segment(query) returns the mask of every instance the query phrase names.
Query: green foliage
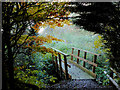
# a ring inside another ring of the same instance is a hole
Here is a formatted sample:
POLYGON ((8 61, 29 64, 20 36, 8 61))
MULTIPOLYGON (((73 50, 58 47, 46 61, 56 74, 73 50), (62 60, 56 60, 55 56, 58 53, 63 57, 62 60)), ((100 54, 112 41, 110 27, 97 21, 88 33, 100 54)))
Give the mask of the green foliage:
MULTIPOLYGON (((85 5, 82 3, 71 3, 73 6, 73 4, 77 6, 75 7, 71 7, 70 9, 71 11, 76 13, 80 15, 77 17, 78 18, 73 20, 75 24, 77 24, 80 28, 81 26, 85 29, 89 31, 95 32, 100 34, 104 37, 102 38, 108 42, 103 43, 105 44, 104 48, 108 49, 107 54, 109 57, 110 68, 111 67, 115 69, 115 70, 119 72, 120 70, 120 32, 119 34, 120 27, 119 22, 120 24, 120 8, 119 6, 120 2, 110 2, 106 3, 106 2, 101 3, 97 2, 93 2, 91 3, 87 3, 87 5, 85 5)), ((96 47, 101 46, 100 42, 96 47)))
MULTIPOLYGON (((9 78, 12 83, 9 83, 10 85, 11 90, 13 90, 14 82, 14 78, 13 63, 16 64, 16 68, 18 64, 14 63, 15 59, 21 61, 18 59, 16 59, 17 55, 18 55, 21 53, 28 54, 26 55, 31 55, 32 50, 33 52, 33 53, 38 51, 44 53, 49 52, 54 53, 49 49, 44 48, 46 47, 39 47, 45 43, 49 43, 53 40, 56 40, 61 41, 56 38, 49 36, 45 38, 46 37, 40 36, 36 37, 39 30, 40 30, 39 27, 45 27, 46 25, 50 25, 51 28, 54 28, 56 26, 61 27, 65 24, 69 24, 69 23, 68 19, 61 19, 58 17, 68 16, 69 14, 64 7, 67 4, 64 2, 59 3, 43 2, 3 2, 2 5, 2 26, 3 44, 3 56, 4 64, 8 64, 6 69, 9 69, 9 78), (28 52, 25 51, 25 48, 29 49, 28 50, 28 52), (59 18, 56 18, 57 17, 59 18)), ((25 64, 25 67, 34 69, 36 67, 31 67, 32 62, 31 61, 31 56, 28 60, 28 62, 21 58, 22 62, 17 62, 23 66, 22 64, 25 64)), ((6 80, 6 77, 3 78, 6 80)))
POLYGON ((108 70, 106 69, 105 69, 102 67, 96 67, 96 69, 97 79, 96 79, 99 84, 105 85, 109 85, 109 80, 105 74, 104 75, 104 70, 108 70))
POLYGON ((50 81, 54 83, 56 82, 54 81, 58 78, 51 76, 50 81))
POLYGON ((14 66, 15 68, 14 67, 14 72, 15 78, 16 78, 22 81, 22 82, 32 84, 38 86, 40 88, 45 88, 46 86, 56 82, 57 78, 52 75, 54 75, 53 72, 54 74, 53 70, 54 70, 53 68, 53 64, 50 63, 51 60, 50 57, 51 54, 48 54, 44 55, 41 53, 35 53, 37 54, 32 54, 32 56, 22 55, 20 56, 18 55, 17 59, 25 59, 23 60, 15 60, 14 66))
POLYGON ((19 80, 25 82, 23 83, 27 83, 35 85, 39 87, 40 88, 45 88, 46 84, 41 80, 36 80, 39 78, 35 75, 39 72, 36 70, 31 71, 30 69, 26 69, 25 73, 24 71, 20 71, 20 70, 16 72, 16 70, 15 73, 16 73, 15 78, 18 78, 19 80))

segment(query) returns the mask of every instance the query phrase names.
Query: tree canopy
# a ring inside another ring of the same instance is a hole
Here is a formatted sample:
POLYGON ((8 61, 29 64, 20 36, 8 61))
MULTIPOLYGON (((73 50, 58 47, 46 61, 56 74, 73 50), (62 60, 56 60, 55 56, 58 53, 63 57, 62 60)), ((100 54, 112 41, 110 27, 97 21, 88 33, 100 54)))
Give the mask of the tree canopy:
POLYGON ((2 30, 3 28, 2 35, 2 50, 3 58, 2 56, 3 62, 3 83, 5 86, 2 86, 6 89, 7 88, 6 85, 9 86, 11 90, 13 90, 14 86, 14 70, 13 66, 16 56, 20 54, 21 53, 25 54, 27 53, 23 51, 28 49, 28 53, 33 53, 40 52, 44 53, 49 52, 55 54, 50 48, 46 48, 46 47, 42 45, 45 43, 50 43, 54 40, 59 41, 63 41, 61 40, 49 35, 45 37, 43 36, 38 36, 38 33, 40 29, 40 27, 44 27, 48 25, 52 28, 53 28, 57 27, 55 26, 62 27, 66 24, 70 25, 69 17, 67 16, 71 13, 69 12, 74 12, 79 14, 79 16, 73 17, 73 21, 74 23, 82 28, 86 29, 86 30, 101 34, 103 36, 103 40, 107 40, 104 42, 105 46, 108 50, 107 50, 109 58, 110 66, 118 71, 120 71, 120 55, 119 57, 120 51, 120 34, 119 30, 120 26, 120 7, 119 2, 113 3, 114 2, 104 3, 85 3, 79 2, 75 3, 73 2, 69 3, 61 2, 62 3, 54 2, 38 2, 40 3, 34 2, 3 2, 2 5, 2 30), (11 85, 7 85, 7 79, 6 77, 10 78, 9 79, 9 84, 11 85), (6 72, 8 73, 9 77, 7 76, 6 72))
POLYGON ((104 42, 105 46, 104 48, 106 48, 108 53, 107 53, 109 57, 110 66, 118 71, 120 71, 120 59, 119 61, 120 57, 119 58, 120 50, 120 34, 119 30, 120 22, 120 4, 119 2, 113 3, 115 2, 104 2, 98 3, 100 2, 95 2, 91 3, 87 2, 86 3, 80 2, 74 3, 76 2, 73 2, 71 3, 72 7, 69 7, 71 12, 74 12, 79 14, 79 16, 75 17, 73 17, 77 19, 73 19, 73 22, 77 25, 86 30, 101 34, 102 35, 104 40, 106 40, 106 42, 104 42))
POLYGON ((69 12, 65 10, 64 6, 68 4, 64 3, 60 3, 54 2, 55 3, 47 2, 41 2, 37 3, 33 2, 3 2, 2 5, 2 29, 3 29, 2 33, 2 37, 3 41, 2 44, 3 62, 3 75, 4 85, 6 85, 5 80, 6 82, 6 75, 5 71, 6 67, 5 67, 7 64, 9 77, 10 88, 13 89, 14 87, 14 67, 13 69, 14 60, 18 54, 22 53, 26 53, 21 51, 25 50, 23 49, 29 48, 29 52, 31 50, 32 53, 37 52, 49 52, 53 53, 51 49, 47 49, 46 47, 42 46, 44 42, 45 43, 49 43, 53 40, 61 41, 61 40, 49 35, 45 37, 41 36, 37 36, 37 32, 39 31, 39 27, 41 26, 45 27, 46 25, 50 25, 51 28, 53 28, 56 26, 61 27, 65 24, 63 23, 68 23, 69 25, 69 21, 61 18, 66 17, 69 15, 69 12))

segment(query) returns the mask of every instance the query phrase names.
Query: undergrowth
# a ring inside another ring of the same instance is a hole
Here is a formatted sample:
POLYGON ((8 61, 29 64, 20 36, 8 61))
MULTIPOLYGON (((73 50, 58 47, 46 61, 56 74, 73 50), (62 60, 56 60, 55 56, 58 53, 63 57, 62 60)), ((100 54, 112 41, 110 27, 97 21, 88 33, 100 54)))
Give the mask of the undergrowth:
POLYGON ((30 56, 19 55, 19 57, 18 58, 17 58, 16 59, 14 65, 14 72, 15 76, 14 78, 18 79, 18 80, 23 82, 24 83, 32 84, 38 86, 40 88, 45 88, 50 85, 55 84, 53 83, 58 82, 58 80, 56 74, 54 72, 54 68, 52 63, 51 62, 51 54, 47 53, 49 54, 44 55, 40 53, 35 53, 37 54, 33 54, 30 56), (24 60, 18 60, 18 59, 19 58, 20 59, 24 59, 24 60))

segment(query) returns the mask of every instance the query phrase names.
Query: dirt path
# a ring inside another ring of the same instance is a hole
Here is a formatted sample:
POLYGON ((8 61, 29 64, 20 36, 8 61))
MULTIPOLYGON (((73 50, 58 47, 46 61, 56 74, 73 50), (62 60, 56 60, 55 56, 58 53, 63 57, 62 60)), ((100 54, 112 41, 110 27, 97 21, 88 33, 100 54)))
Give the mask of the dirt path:
POLYGON ((83 79, 79 80, 77 79, 75 80, 74 78, 73 80, 61 81, 60 83, 53 85, 47 88, 54 90, 52 89, 60 89, 65 90, 63 89, 67 90, 65 89, 69 90, 74 89, 81 90, 85 89, 83 90, 102 90, 100 89, 107 90, 116 90, 112 87, 108 86, 109 87, 102 86, 98 84, 93 80, 89 79, 83 79))

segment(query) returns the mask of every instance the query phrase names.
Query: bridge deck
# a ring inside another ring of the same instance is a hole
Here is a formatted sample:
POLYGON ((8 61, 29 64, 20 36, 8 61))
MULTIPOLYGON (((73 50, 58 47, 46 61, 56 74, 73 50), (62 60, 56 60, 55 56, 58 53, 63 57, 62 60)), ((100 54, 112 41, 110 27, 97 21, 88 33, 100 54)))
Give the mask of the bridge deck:
MULTIPOLYGON (((67 62, 71 67, 70 69, 68 66, 68 72, 72 77, 72 79, 95 79, 93 77, 82 70, 73 64, 69 62, 67 62)), ((64 63, 62 61, 61 65, 62 63, 62 67, 65 71, 64 63)), ((58 63, 59 65, 59 62, 58 63)))

